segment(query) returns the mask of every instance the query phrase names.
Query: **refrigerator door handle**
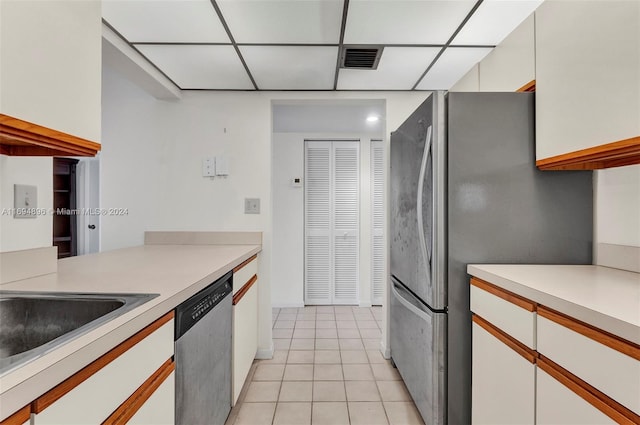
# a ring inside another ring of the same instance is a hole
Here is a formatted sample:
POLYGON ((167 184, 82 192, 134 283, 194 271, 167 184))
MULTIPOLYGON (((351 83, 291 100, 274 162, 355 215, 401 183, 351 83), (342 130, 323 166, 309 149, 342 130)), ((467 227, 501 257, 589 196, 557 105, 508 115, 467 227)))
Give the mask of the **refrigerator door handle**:
MULTIPOLYGON (((428 126, 425 144, 422 158, 417 191, 417 206, 416 206, 418 230, 422 255, 426 265, 431 269, 431 249, 427 244, 425 239, 424 230, 423 215, 422 204, 424 181, 428 157, 431 150, 432 140, 432 126, 428 126)), ((427 276, 428 279, 431 276, 427 276)))
POLYGON ((398 286, 394 283, 391 283, 391 289, 392 293, 395 297, 402 305, 415 314, 420 317, 426 320, 431 321, 430 316, 424 311, 420 309, 408 301, 406 299, 396 288, 398 286))

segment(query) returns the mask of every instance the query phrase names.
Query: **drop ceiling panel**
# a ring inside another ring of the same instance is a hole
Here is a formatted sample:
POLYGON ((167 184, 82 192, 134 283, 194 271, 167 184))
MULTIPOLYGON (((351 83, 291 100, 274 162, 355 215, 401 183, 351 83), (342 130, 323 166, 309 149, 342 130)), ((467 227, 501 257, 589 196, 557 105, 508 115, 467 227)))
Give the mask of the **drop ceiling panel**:
POLYGON ((230 41, 210 1, 206 0, 146 0, 142 1, 122 0, 102 0, 102 17, 130 42, 206 42, 229 43, 230 41))
POLYGON ((485 57, 492 49, 490 48, 455 48, 451 47, 446 49, 442 55, 419 84, 416 89, 423 90, 435 90, 439 89, 448 90, 477 63, 485 57))
POLYGON ((437 47, 386 47, 383 51, 377 69, 373 70, 339 69, 338 89, 347 90, 351 89, 358 90, 374 89, 379 90, 410 90, 441 49, 437 47))
POLYGON ((480 6, 454 39, 452 44, 457 45, 497 45, 509 34, 542 3, 542 0, 485 0, 480 6))
POLYGON ((240 50, 259 88, 266 90, 292 89, 333 90, 334 77, 338 51, 338 47, 322 46, 241 46, 240 50))
POLYGON ((350 0, 344 42, 351 44, 445 44, 475 4, 474 0, 367 0, 350 0))
POLYGON ((218 4, 236 42, 241 43, 300 43, 337 44, 339 40, 341 25, 343 4, 343 0, 287 0, 281 1, 259 0, 238 1, 234 0, 221 0, 218 4))
POLYGON ((135 45, 139 50, 182 89, 253 89, 253 86, 233 46, 205 45, 135 45))

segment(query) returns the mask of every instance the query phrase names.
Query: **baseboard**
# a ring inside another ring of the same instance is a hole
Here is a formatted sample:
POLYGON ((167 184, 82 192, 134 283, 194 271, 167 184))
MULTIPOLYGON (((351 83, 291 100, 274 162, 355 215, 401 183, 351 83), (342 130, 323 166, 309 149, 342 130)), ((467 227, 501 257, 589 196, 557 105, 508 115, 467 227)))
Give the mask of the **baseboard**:
POLYGON ((277 304, 272 304, 272 307, 275 308, 301 308, 305 306, 304 303, 275 303, 277 304))
POLYGON ((372 307, 372 304, 370 300, 368 301, 360 301, 359 303, 359 307, 372 307))
POLYGON ((380 345, 380 350, 382 354, 385 359, 390 359, 391 357, 390 349, 388 348, 383 340, 381 340, 380 345))
POLYGON ((257 359, 264 360, 272 359, 273 358, 274 348, 273 342, 271 342, 270 347, 271 348, 266 349, 262 348, 258 348, 255 358, 257 359))

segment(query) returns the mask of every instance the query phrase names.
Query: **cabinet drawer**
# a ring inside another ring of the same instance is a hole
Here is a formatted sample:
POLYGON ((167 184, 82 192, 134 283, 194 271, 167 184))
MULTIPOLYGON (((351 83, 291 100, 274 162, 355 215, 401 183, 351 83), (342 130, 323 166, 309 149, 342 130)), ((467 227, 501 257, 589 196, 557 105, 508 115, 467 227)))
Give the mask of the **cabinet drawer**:
POLYGON ((174 323, 173 316, 171 313, 132 337, 35 401, 33 405, 35 424, 63 424, 67 425, 78 424, 101 423, 107 418, 157 370, 174 355, 174 323), (132 341, 134 345, 122 352, 120 347, 127 347, 132 341))
POLYGON ((471 282, 470 301, 471 311, 495 326, 531 349, 536 349, 536 305, 532 302, 479 279, 472 277, 471 282))
POLYGON ((172 425, 175 421, 175 372, 172 372, 158 388, 154 392, 145 403, 127 423, 131 425, 172 425))
POLYGON ((258 273, 257 260, 257 255, 253 256, 233 269, 233 294, 240 290, 252 277, 258 273))
POLYGON ((635 413, 640 415, 640 349, 628 342, 615 338, 596 329, 542 307, 540 307, 538 317, 538 351, 552 361, 635 413))
POLYGON ((536 375, 536 424, 543 425, 556 425, 561 424, 588 425, 615 424, 616 422, 546 372, 540 368, 537 368, 536 375))

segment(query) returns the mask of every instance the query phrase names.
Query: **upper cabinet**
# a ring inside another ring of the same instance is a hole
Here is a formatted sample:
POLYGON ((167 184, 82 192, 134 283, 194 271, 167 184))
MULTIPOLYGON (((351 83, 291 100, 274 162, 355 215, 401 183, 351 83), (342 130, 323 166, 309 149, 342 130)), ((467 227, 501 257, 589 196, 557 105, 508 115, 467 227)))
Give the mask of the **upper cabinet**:
POLYGON ((595 169, 640 163, 640 2, 624 0, 571 1, 546 0, 535 13, 536 70, 536 158, 540 169, 595 169))
POLYGON ((97 0, 50 0, 46 1, 24 0, 0 0, 0 153, 12 155, 68 155, 81 156, 94 155, 100 149, 101 117, 101 2, 97 0))

